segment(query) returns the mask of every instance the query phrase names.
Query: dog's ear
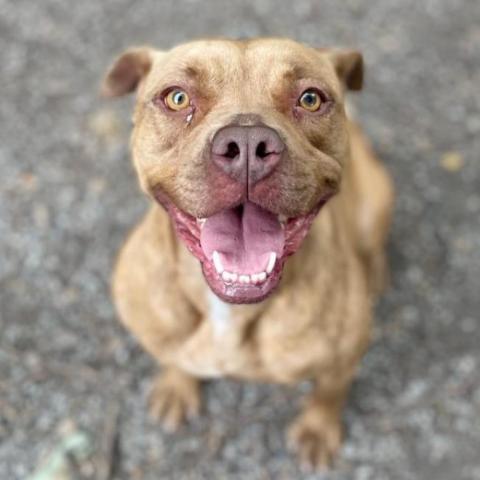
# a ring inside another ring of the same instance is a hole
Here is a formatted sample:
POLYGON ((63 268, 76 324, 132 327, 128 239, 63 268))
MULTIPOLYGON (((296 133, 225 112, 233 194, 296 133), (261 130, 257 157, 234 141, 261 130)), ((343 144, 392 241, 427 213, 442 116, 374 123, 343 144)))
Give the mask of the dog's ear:
POLYGON ((101 95, 107 97, 118 97, 132 92, 136 89, 143 78, 147 75, 151 68, 153 61, 153 49, 146 47, 137 47, 128 49, 117 58, 107 72, 103 81, 101 88, 101 95))
POLYGON ((363 58, 361 52, 354 50, 339 50, 333 49, 328 51, 328 55, 333 64, 339 78, 347 89, 354 90, 361 90, 363 85, 364 70, 363 65, 363 58))

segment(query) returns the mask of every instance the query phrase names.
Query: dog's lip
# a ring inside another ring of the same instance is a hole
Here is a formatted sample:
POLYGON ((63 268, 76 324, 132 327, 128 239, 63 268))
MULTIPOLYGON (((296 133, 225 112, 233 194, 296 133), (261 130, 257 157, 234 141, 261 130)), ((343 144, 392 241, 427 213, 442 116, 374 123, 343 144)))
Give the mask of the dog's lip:
POLYGON ((173 221, 176 232, 187 248, 201 263, 204 276, 212 291, 223 300, 230 303, 254 303, 264 300, 273 291, 280 281, 285 260, 297 251, 308 232, 313 221, 320 210, 332 195, 326 195, 309 213, 289 218, 278 214, 278 219, 285 233, 285 242, 282 253, 277 255, 273 266, 271 270, 261 282, 240 283, 239 281, 225 281, 219 273, 212 258, 207 258, 200 243, 201 228, 206 219, 193 216, 183 211, 172 202, 163 198, 156 198, 159 202, 168 212, 173 221))

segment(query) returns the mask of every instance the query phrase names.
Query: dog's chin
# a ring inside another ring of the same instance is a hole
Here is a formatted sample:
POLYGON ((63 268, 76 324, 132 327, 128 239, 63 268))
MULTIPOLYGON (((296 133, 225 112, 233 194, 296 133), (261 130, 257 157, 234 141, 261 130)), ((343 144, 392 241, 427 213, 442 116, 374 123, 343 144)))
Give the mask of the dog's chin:
POLYGON ((321 208, 329 198, 325 196, 309 213, 290 218, 275 214, 254 203, 248 201, 231 208, 227 208, 207 218, 197 218, 181 210, 171 201, 163 196, 156 199, 162 204, 169 214, 175 227, 176 232, 187 248, 201 263, 204 276, 211 290, 224 301, 237 304, 246 304, 260 302, 269 296, 279 284, 286 259, 297 251, 308 232, 313 221, 321 208))

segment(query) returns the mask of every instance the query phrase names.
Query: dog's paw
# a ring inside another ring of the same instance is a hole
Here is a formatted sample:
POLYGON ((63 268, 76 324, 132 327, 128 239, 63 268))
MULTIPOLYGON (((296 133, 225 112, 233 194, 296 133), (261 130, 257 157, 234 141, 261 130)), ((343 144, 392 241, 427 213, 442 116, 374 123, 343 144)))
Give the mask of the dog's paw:
POLYGON ((287 440, 289 448, 296 453, 300 463, 301 468, 307 471, 319 470, 323 471, 327 470, 331 467, 341 445, 342 435, 342 428, 339 420, 335 418, 328 419, 319 415, 315 412, 311 410, 305 412, 298 417, 290 427, 287 434, 287 440))
POLYGON ((192 377, 177 370, 167 370, 154 380, 149 397, 149 407, 150 415, 156 420, 160 422, 165 430, 169 432, 174 432, 187 420, 198 416, 200 409, 200 394, 199 381, 192 377))

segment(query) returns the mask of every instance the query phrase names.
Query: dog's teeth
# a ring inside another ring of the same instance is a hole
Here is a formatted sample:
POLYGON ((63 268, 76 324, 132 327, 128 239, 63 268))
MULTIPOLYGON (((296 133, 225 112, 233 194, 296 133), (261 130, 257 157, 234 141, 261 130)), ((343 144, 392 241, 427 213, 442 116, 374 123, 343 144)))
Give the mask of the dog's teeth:
POLYGON ((260 273, 253 274, 251 275, 251 279, 252 283, 256 284, 260 284, 264 282, 266 280, 267 276, 268 275, 264 272, 260 272, 260 273))
POLYGON ((257 275, 257 281, 258 283, 262 283, 266 280, 267 276, 266 272, 262 272, 258 274, 257 275))
POLYGON ((206 222, 206 218, 197 218, 196 220, 198 225, 201 227, 203 227, 204 223, 206 222))
POLYGON ((224 273, 224 268, 221 261, 219 253, 216 251, 214 251, 212 257, 213 262, 216 270, 219 275, 223 275, 221 274, 224 273))
POLYGON ((262 272, 249 275, 245 274, 240 274, 229 272, 224 270, 221 274, 221 277, 225 283, 236 283, 238 280, 238 283, 247 285, 248 284, 260 284, 266 281, 267 276, 267 272, 262 272))
POLYGON ((285 215, 281 214, 279 214, 278 217, 278 219, 281 224, 285 224, 287 221, 287 217, 285 215))
POLYGON ((237 281, 238 275, 235 273, 229 272, 224 270, 221 276, 224 282, 229 283, 233 283, 237 281))
POLYGON ((266 273, 269 274, 272 272, 275 265, 276 259, 276 255, 274 252, 270 252, 270 254, 266 269, 266 273))

